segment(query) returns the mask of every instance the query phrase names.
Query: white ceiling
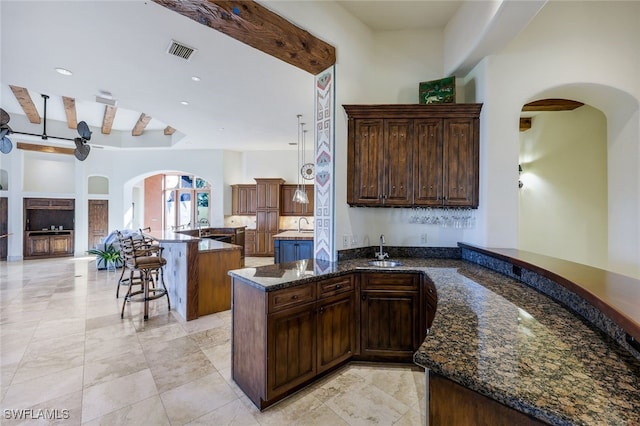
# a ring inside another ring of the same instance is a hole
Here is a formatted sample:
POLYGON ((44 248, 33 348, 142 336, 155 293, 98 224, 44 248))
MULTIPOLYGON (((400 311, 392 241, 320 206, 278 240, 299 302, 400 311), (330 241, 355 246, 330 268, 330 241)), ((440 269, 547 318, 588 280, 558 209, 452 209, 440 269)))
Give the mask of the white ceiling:
MULTIPOLYGON (((313 76, 156 4, 151 1, 23 1, 1 0, 0 4, 1 26, 1 105, 11 116, 13 130, 41 134, 42 125, 23 124, 30 129, 15 127, 24 114, 9 87, 13 85, 27 88, 42 117, 43 111, 42 93, 50 96, 47 106, 47 121, 66 121, 61 96, 76 98, 77 121, 85 120, 94 130, 93 144, 108 143, 110 136, 99 135, 105 106, 94 101, 104 91, 111 93, 118 106, 113 131, 130 132, 141 112, 153 117, 146 131, 162 129, 168 124, 178 130, 176 147, 228 149, 237 151, 294 149, 288 143, 296 141, 296 114, 313 117, 313 76), (197 52, 187 61, 169 55, 165 52, 172 39, 196 48, 197 52), (73 76, 62 76, 54 71, 57 66, 73 71, 73 76), (199 76, 202 81, 194 82, 192 76, 199 76)), ((445 26, 462 2, 458 1, 341 1, 337 2, 374 30, 391 30, 445 26)), ((75 137, 75 130, 68 130, 67 134, 54 134, 63 137, 75 137)))

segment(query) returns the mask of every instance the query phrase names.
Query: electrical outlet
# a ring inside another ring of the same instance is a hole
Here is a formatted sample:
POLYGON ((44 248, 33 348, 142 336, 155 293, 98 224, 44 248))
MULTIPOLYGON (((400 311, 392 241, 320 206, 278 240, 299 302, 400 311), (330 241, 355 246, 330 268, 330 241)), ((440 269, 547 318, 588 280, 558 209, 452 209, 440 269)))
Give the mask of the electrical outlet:
POLYGON ((420 241, 422 244, 426 244, 427 242, 427 235, 428 234, 424 233, 420 235, 420 241))
POLYGON ((352 235, 351 238, 351 247, 354 247, 358 245, 358 237, 356 235, 352 235))
POLYGON ((347 235, 343 235, 343 248, 348 248, 349 246, 349 236, 347 235))

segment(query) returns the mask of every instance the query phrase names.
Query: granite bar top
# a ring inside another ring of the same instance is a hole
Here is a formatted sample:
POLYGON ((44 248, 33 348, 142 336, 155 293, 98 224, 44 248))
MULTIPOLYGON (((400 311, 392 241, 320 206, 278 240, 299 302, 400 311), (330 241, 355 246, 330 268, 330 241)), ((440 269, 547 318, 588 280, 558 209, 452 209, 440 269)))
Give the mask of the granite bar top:
POLYGON ((152 231, 144 234, 151 237, 160 242, 175 243, 180 242, 198 241, 200 238, 191 236, 168 230, 162 230, 160 231, 152 231))
POLYGON ((561 283, 565 288, 578 295, 619 324, 638 341, 640 341, 640 280, 627 276, 582 264, 577 263, 522 250, 499 248, 482 248, 467 244, 459 243, 460 247, 488 255, 528 269, 557 283, 561 283))
POLYGON ((362 271, 391 273, 412 271, 426 274, 434 283, 438 294, 438 306, 430 333, 414 356, 414 361, 421 366, 517 410, 554 425, 640 425, 640 362, 614 340, 553 300, 516 280, 467 261, 452 259, 395 258, 405 265, 393 268, 379 268, 368 266, 368 259, 354 259, 337 262, 301 261, 230 271, 231 275, 265 291, 271 291, 312 282, 322 278, 362 271))
POLYGON ((314 231, 310 230, 299 232, 296 230, 289 230, 276 234, 272 237, 275 239, 292 240, 314 240, 314 231))

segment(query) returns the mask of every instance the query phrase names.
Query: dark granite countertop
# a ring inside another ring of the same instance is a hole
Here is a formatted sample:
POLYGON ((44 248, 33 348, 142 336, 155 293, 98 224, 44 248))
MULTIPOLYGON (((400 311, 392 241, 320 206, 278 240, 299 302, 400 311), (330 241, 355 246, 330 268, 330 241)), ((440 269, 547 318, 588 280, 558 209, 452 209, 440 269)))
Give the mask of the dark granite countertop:
POLYGON ((430 333, 414 356, 415 363, 479 393, 551 424, 564 425, 640 425, 640 362, 610 337, 546 296, 518 281, 467 261, 452 259, 432 259, 398 258, 405 266, 390 268, 376 268, 368 265, 368 259, 343 260, 339 262, 301 261, 230 271, 230 275, 240 278, 256 287, 271 291, 315 281, 321 278, 361 271, 382 271, 388 273, 413 271, 427 274, 434 283, 438 294, 438 306, 430 333))

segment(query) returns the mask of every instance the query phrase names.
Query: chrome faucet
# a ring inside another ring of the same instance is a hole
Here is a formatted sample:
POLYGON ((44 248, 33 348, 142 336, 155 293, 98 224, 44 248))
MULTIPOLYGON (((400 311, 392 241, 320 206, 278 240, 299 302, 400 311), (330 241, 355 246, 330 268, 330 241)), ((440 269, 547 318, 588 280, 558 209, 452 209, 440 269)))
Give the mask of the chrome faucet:
POLYGON ((389 257, 388 253, 384 252, 383 246, 385 242, 384 236, 382 233, 380 236, 380 241, 379 250, 380 251, 375 253, 377 260, 384 260, 384 259, 389 257))
POLYGON ((308 226, 309 224, 309 222, 307 218, 305 217, 300 217, 298 221, 298 232, 301 232, 301 220, 303 220, 303 218, 308 226))

